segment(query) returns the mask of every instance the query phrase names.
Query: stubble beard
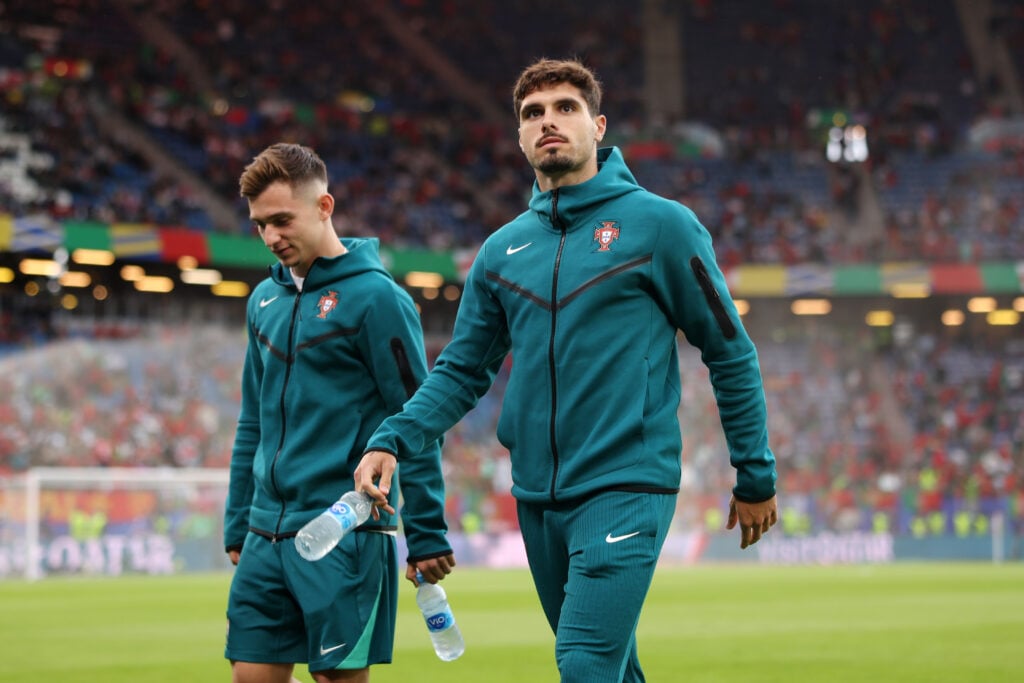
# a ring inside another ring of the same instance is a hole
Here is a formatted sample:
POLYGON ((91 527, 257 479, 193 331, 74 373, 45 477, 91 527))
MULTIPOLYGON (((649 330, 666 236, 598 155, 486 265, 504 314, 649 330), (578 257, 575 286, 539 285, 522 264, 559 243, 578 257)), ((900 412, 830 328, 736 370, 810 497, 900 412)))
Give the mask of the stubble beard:
POLYGON ((566 155, 562 154, 556 154, 552 155, 546 155, 537 162, 536 169, 546 175, 553 176, 562 175, 575 169, 577 165, 573 159, 566 155))

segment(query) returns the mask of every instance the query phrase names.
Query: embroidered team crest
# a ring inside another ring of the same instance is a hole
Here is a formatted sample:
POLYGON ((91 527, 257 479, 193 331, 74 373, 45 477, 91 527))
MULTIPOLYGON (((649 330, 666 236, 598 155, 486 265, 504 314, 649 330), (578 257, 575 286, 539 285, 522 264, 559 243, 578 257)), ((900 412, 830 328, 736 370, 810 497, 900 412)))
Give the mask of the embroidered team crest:
POLYGON ((326 294, 322 295, 317 305, 318 313, 317 317, 321 319, 325 319, 329 313, 333 311, 336 307, 338 302, 338 296, 336 291, 328 291, 326 294))
POLYGON ((594 233, 594 239, 599 245, 598 252, 605 252, 610 251, 610 246, 612 242, 618 239, 620 232, 617 221, 601 221, 594 233))

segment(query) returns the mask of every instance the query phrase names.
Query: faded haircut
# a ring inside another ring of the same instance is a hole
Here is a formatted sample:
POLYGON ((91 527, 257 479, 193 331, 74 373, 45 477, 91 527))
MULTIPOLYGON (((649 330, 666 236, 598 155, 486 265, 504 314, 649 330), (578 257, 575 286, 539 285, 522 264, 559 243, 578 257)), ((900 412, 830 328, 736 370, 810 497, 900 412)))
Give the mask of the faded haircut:
POLYGON ((591 116, 597 116, 600 112, 602 93, 602 87, 594 73, 577 59, 557 60, 542 58, 526 68, 519 77, 513 89, 514 114, 518 120, 523 100, 536 90, 565 83, 569 83, 579 89, 586 103, 591 116))
POLYGON ((258 197, 272 184, 279 181, 287 183, 293 190, 312 182, 317 182, 326 187, 328 182, 326 166, 322 159, 310 148, 298 144, 286 143, 277 143, 268 147, 256 156, 244 169, 239 180, 240 192, 241 196, 251 199, 258 197))

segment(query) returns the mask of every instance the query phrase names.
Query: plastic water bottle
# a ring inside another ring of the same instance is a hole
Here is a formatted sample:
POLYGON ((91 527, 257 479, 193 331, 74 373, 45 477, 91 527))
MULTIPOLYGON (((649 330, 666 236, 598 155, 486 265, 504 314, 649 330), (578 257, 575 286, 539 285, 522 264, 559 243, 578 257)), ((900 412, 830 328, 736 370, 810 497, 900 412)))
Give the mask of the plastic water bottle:
POLYGON ((305 559, 309 561, 319 560, 330 552, 346 534, 366 521, 370 515, 372 507, 372 499, 364 493, 353 490, 346 493, 319 516, 307 523, 296 535, 295 542, 298 553, 305 559))
POLYGON ((438 584, 432 584, 425 581, 421 574, 417 573, 418 586, 416 600, 426 622, 431 640, 436 654, 442 661, 452 661, 464 654, 465 646, 463 638, 448 603, 445 590, 438 584))

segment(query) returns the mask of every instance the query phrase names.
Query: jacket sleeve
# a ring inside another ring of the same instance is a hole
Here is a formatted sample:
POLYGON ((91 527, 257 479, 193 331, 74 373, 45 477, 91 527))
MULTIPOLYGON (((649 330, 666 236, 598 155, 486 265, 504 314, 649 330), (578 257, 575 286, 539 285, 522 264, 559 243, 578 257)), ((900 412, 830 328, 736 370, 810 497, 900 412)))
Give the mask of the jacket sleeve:
POLYGON ((458 311, 451 341, 442 352, 422 385, 400 413, 385 420, 368 441, 367 450, 382 450, 395 454, 401 463, 428 443, 438 438, 459 421, 489 389, 510 347, 508 328, 503 309, 486 284, 483 249, 472 266, 458 311))
POLYGON ((759 502, 775 496, 776 473, 775 458, 769 446, 766 402, 756 348, 745 330, 715 257, 710 235, 689 209, 679 205, 679 215, 662 223, 653 256, 654 287, 674 323, 685 335, 689 343, 701 351, 702 360, 708 369, 730 455, 730 461, 737 471, 737 482, 733 492, 737 499, 749 502, 759 502))
MULTIPOLYGON (((410 297, 396 285, 391 285, 387 294, 377 297, 369 308, 361 341, 366 346, 363 350, 389 415, 398 412, 428 374, 420 318, 410 297)), ((440 439, 434 438, 423 442, 401 462, 393 498, 401 491, 403 502, 401 513, 411 561, 449 554, 451 549, 447 539, 447 527, 444 516, 445 486, 442 473, 440 439)))
POLYGON ((259 404, 259 395, 263 368, 251 320, 248 326, 248 343, 241 377, 241 406, 230 463, 230 477, 224 517, 224 542, 227 550, 241 550, 248 529, 249 512, 254 492, 253 462, 261 438, 259 404))

